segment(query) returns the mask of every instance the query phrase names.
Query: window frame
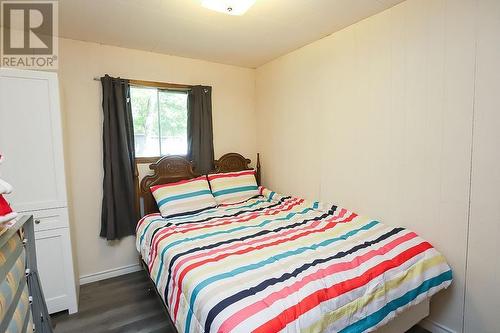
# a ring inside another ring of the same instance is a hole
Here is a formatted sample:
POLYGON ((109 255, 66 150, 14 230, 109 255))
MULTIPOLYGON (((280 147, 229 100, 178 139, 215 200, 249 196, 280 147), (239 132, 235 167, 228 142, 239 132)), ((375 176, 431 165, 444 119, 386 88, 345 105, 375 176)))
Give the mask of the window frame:
MULTIPOLYGON (((154 81, 136 80, 129 80, 129 87, 148 88, 155 88, 159 90, 175 91, 179 91, 189 93, 193 85, 171 83, 154 81)), ((173 156, 171 155, 161 155, 159 156, 135 157, 136 163, 144 164, 147 163, 154 163, 164 156, 173 156)), ((181 156, 188 156, 186 155, 178 155, 181 156)))

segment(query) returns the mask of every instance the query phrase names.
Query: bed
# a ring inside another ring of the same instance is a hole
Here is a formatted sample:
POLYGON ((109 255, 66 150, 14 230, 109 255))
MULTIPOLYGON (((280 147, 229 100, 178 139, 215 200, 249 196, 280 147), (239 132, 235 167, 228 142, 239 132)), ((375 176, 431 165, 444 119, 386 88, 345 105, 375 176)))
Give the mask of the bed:
MULTIPOLYGON (((169 183, 197 177, 190 162, 179 156, 170 156, 150 165, 153 175, 144 177, 140 183, 138 198, 144 215, 137 224, 136 244, 144 265, 174 324, 179 332, 403 332, 428 315, 430 297, 451 284, 452 273, 444 257, 428 243, 413 232, 403 228, 387 226, 377 221, 361 216, 343 207, 279 194, 260 186, 260 195, 242 203, 209 209, 190 215, 165 219, 159 214, 149 188, 154 185, 169 183)), ((250 161, 239 154, 229 153, 215 161, 215 173, 248 170, 250 161)), ((257 163, 256 174, 260 182, 260 163, 257 163)))

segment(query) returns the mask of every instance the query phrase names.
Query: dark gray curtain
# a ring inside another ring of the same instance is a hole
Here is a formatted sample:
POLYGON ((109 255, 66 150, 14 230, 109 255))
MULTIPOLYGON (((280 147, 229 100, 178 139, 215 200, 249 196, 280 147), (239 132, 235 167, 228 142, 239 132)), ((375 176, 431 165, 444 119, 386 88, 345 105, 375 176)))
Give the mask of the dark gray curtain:
POLYGON ((213 134, 212 117, 211 86, 198 86, 193 86, 189 92, 188 97, 188 122, 187 126, 188 138, 188 156, 194 163, 196 173, 205 174, 213 170, 214 157, 213 134))
POLYGON ((135 208, 135 184, 134 180, 135 160, 133 123, 130 99, 130 88, 128 80, 106 76, 101 78, 103 98, 102 104, 104 116, 103 123, 103 165, 104 169, 103 192, 100 236, 110 240, 118 239, 135 233, 135 226, 137 222, 135 208))

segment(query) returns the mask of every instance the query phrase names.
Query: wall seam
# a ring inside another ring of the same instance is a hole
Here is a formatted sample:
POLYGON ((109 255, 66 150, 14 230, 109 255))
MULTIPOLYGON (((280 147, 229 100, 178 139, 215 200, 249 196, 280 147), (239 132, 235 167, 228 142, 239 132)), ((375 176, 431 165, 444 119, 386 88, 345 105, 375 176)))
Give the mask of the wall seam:
POLYGON ((475 2, 476 7, 475 28, 474 51, 474 61, 473 84, 471 131, 470 161, 469 168, 469 178, 468 203, 466 233, 466 245, 464 277, 465 277, 464 286, 463 302, 461 331, 465 333, 466 300, 468 279, 469 246, 470 235, 472 191, 474 158, 474 137, 475 131, 476 109, 476 98, 477 76, 477 68, 478 64, 477 60, 478 48, 478 26, 479 4, 477 0, 475 2))
MULTIPOLYGON (((255 152, 256 154, 260 154, 260 142, 259 138, 260 126, 258 106, 257 76, 257 72, 258 68, 254 68, 252 69, 253 73, 253 91, 254 89, 253 98, 253 109, 255 126, 254 131, 255 138, 254 143, 255 152)), ((257 155, 254 157, 256 158, 255 163, 257 163, 257 155)), ((261 178, 261 184, 259 185, 262 185, 262 175, 261 178)))

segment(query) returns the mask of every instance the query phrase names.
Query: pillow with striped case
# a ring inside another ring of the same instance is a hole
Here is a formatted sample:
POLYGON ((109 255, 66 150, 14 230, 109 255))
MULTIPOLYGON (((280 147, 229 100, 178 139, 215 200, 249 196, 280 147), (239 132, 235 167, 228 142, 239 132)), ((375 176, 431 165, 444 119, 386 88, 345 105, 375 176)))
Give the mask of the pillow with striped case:
POLYGON ((243 170, 245 171, 213 174, 209 174, 208 178, 213 195, 218 204, 228 204, 239 203, 247 200, 260 194, 257 185, 254 170, 243 170))
POLYGON ((173 183, 152 186, 151 191, 156 201, 162 217, 170 217, 188 214, 195 213, 208 208, 212 208, 218 206, 210 190, 206 176, 201 176, 196 178, 181 181, 173 183))

